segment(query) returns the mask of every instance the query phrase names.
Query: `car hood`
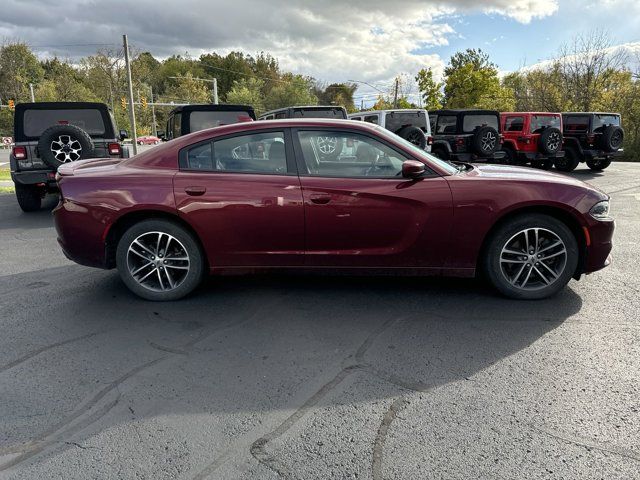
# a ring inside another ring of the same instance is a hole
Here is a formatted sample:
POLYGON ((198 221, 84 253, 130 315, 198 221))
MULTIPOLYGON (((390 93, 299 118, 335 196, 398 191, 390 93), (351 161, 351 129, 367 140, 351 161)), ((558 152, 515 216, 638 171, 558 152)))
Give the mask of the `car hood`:
POLYGON ((480 179, 488 179, 520 181, 544 182, 568 185, 585 188, 603 193, 601 190, 581 180, 562 174, 533 168, 504 165, 488 164, 473 164, 472 169, 462 173, 470 177, 476 177, 480 179))

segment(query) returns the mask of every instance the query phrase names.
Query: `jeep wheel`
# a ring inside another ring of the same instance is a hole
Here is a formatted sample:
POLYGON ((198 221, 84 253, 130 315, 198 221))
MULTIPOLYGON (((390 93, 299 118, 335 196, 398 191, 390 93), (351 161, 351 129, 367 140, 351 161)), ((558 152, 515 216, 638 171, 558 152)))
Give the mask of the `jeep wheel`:
POLYGON ((425 135, 421 129, 417 127, 413 126, 406 126, 398 131, 396 134, 402 138, 408 141, 421 149, 425 150, 426 144, 426 139, 425 135))
POLYGON ((574 170, 578 165, 580 161, 577 154, 573 148, 567 148, 565 152, 565 156, 554 160, 554 164, 557 170, 564 172, 570 172, 574 170))
POLYGON ((553 127, 548 128, 544 129, 539 138, 539 142, 538 146, 540 151, 545 154, 549 155, 553 155, 557 153, 562 146, 562 135, 561 131, 557 128, 553 127))
POLYGON ((474 150, 481 156, 488 156, 496 151, 500 146, 500 137, 496 129, 486 126, 477 129, 472 139, 472 145, 474 150))
POLYGON ((594 171, 601 171, 605 169, 611 164, 611 160, 609 159, 605 159, 599 158, 601 159, 590 159, 586 160, 586 163, 589 168, 594 171))
POLYGON ((519 165, 521 164, 518 159, 516 153, 513 148, 508 147, 504 147, 503 150, 505 153, 505 157, 503 161, 505 164, 510 165, 519 165))
POLYGON ((601 136, 601 147, 606 151, 612 152, 617 150, 622 147, 623 142, 624 138, 624 132, 622 128, 618 126, 612 125, 608 125, 604 130, 601 136))
POLYGON ((31 212, 39 210, 41 207, 42 197, 41 190, 34 185, 27 185, 15 184, 15 191, 18 203, 21 209, 25 212, 31 212))
POLYGON ((332 136, 319 136, 315 138, 315 146, 321 158, 326 161, 331 161, 335 160, 339 156, 342 151, 343 146, 342 139, 332 136))
POLYGON ((508 297, 520 299, 542 299, 555 294, 565 286, 575 273, 578 264, 579 252, 577 240, 569 228, 561 221, 553 217, 540 214, 527 214, 512 219, 500 226, 490 237, 484 259, 484 270, 486 275, 497 290, 508 297))
POLYGON ((94 154, 94 148, 92 140, 88 133, 76 126, 72 125, 55 125, 46 129, 42 134, 38 142, 38 149, 41 159, 48 165, 56 169, 61 165, 66 163, 88 158, 92 158, 94 154))

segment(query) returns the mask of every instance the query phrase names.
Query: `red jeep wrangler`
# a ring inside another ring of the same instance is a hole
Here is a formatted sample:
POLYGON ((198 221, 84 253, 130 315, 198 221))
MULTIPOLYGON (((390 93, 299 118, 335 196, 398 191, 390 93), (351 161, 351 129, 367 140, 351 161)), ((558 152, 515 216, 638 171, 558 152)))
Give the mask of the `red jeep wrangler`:
POLYGON ((549 170, 554 164, 555 159, 564 157, 565 153, 562 149, 563 144, 562 125, 562 115, 558 113, 536 112, 507 112, 501 114, 501 125, 504 138, 503 149, 507 154, 505 162, 511 164, 524 164, 531 163, 532 166, 549 170))

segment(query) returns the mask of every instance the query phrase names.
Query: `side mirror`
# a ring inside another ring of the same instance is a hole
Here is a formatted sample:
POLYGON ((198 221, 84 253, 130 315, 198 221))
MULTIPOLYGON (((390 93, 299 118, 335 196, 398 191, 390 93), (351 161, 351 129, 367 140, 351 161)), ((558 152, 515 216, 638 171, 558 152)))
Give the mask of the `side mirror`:
POLYGON ((405 160, 402 165, 402 176, 406 178, 414 178, 421 175, 425 172, 425 165, 421 162, 414 160, 405 160))
POLYGON ((125 130, 120 130, 119 133, 119 137, 121 141, 124 141, 128 136, 128 132, 125 130))

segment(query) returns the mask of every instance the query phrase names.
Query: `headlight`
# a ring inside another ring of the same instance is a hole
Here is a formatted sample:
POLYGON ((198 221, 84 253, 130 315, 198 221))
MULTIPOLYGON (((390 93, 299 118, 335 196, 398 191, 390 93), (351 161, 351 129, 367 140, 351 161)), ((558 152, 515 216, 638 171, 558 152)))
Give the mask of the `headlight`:
POLYGON ((608 200, 604 200, 597 203, 590 209, 589 214, 594 218, 598 220, 610 220, 611 218, 609 214, 610 212, 610 203, 608 200))

